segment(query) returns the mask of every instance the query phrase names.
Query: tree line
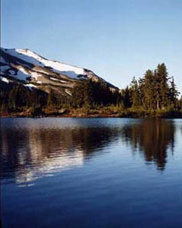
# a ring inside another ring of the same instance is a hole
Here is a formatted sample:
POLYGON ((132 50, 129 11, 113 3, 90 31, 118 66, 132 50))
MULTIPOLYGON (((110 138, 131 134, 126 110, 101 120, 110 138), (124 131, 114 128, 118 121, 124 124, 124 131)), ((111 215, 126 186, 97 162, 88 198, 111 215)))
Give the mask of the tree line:
POLYGON ((152 70, 147 70, 142 78, 137 79, 134 77, 129 85, 125 89, 112 91, 107 84, 101 81, 96 82, 91 80, 79 80, 71 91, 72 95, 68 96, 63 93, 59 93, 50 87, 49 92, 37 89, 30 89, 20 84, 13 84, 9 85, 1 83, 0 100, 1 98, 1 113, 4 111, 11 113, 12 112, 17 112, 22 109, 26 109, 30 107, 34 109, 42 109, 46 107, 51 108, 56 108, 58 109, 64 106, 71 108, 101 108, 107 106, 121 107, 125 110, 157 110, 157 111, 164 110, 169 111, 167 110, 177 111, 182 113, 182 98, 179 98, 179 94, 173 77, 168 76, 166 65, 163 63, 158 65, 156 69, 152 70))
POLYGON ((130 84, 126 89, 122 90, 122 95, 123 103, 125 108, 137 108, 141 107, 146 110, 160 110, 169 109, 178 110, 182 108, 182 97, 180 100, 179 97, 179 92, 174 81, 174 77, 169 77, 168 74, 166 66, 164 63, 160 64, 159 64, 155 70, 147 70, 145 73, 143 78, 139 78, 137 81, 134 77, 130 84))

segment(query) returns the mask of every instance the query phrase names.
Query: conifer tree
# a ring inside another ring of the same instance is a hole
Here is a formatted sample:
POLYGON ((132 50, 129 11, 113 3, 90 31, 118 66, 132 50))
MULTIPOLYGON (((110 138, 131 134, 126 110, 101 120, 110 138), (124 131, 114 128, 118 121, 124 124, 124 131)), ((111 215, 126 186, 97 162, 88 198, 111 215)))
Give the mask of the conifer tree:
POLYGON ((131 88, 131 102, 133 107, 138 107, 140 104, 139 89, 138 83, 136 79, 135 78, 134 76, 133 79, 131 83, 130 90, 131 88))
POLYGON ((174 106, 174 108, 176 108, 177 102, 177 98, 179 94, 179 93, 176 88, 175 81, 174 83, 174 78, 173 76, 170 82, 170 86, 169 93, 170 104, 174 106))
POLYGON ((143 100, 143 104, 145 108, 153 109, 155 106, 154 102, 155 100, 154 85, 155 87, 154 75, 152 71, 151 70, 147 70, 144 76, 144 85, 143 100))
POLYGON ((169 89, 168 84, 168 76, 167 69, 164 63, 157 65, 156 76, 156 81, 155 81, 157 88, 157 109, 166 107, 168 103, 168 93, 169 89))

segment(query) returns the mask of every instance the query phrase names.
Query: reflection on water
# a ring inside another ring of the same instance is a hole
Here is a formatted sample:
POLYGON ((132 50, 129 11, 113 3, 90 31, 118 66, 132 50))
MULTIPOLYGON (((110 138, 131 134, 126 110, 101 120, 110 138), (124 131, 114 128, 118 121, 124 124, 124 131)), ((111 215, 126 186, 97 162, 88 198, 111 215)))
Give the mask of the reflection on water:
POLYGON ((159 169, 163 170, 165 166, 166 162, 167 154, 167 150, 170 146, 172 152, 173 152, 174 142, 175 130, 175 126, 173 122, 172 121, 160 120, 145 120, 138 124, 128 125, 123 129, 122 133, 122 137, 124 137, 133 147, 133 149, 138 148, 138 150, 143 152, 144 154, 145 160, 148 162, 154 161, 159 169))
POLYGON ((2 128, 2 149, 3 167, 2 177, 5 179, 9 177, 15 177, 17 183, 32 181, 44 175, 50 174, 55 171, 59 171, 78 166, 82 166, 84 159, 89 157, 95 151, 101 150, 111 142, 117 134, 117 129, 113 130, 107 127, 97 128, 99 129, 86 126, 82 127, 79 126, 74 128, 70 127, 65 128, 61 125, 58 127, 56 126, 45 128, 29 125, 28 119, 24 126, 17 126, 17 122, 13 123, 11 127, 8 125, 2 128))
POLYGON ((46 175, 50 175, 54 172, 84 165, 84 160, 92 157, 93 156, 99 156, 99 154, 111 144, 121 140, 123 144, 129 144, 132 148, 132 152, 143 153, 144 157, 147 162, 155 162, 160 170, 163 170, 167 161, 167 151, 169 147, 173 151, 175 136, 175 126, 173 121, 159 120, 130 120, 126 121, 111 119, 106 119, 105 121, 97 119, 93 120, 67 119, 46 119, 46 122, 39 119, 32 120, 30 119, 8 119, 3 122, 1 135, 2 139, 2 158, 3 162, 2 171, 2 179, 15 178, 16 182, 21 183, 29 182, 46 175))
POLYGON ((20 228, 45 227, 91 228, 96 227, 145 227, 149 228, 174 227, 182 227, 181 213, 182 209, 182 187, 181 183, 182 177, 182 155, 181 151, 182 143, 182 120, 152 120, 103 118, 99 119, 44 118, 40 119, 17 118, 5 119, 1 123, 1 129, 2 189, 2 216, 3 226, 9 228, 16 227, 20 228))

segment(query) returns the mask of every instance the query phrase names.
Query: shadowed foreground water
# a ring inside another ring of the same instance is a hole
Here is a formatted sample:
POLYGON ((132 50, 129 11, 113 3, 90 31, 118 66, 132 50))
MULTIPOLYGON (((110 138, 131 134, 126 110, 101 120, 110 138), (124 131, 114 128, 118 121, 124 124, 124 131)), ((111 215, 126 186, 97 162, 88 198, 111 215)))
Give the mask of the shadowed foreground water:
POLYGON ((145 227, 182 227, 182 120, 150 120, 128 119, 99 118, 91 119, 51 118, 33 119, 23 118, 19 119, 13 118, 6 118, 1 120, 1 163, 1 195, 2 219, 3 227, 19 228, 26 227, 52 227, 56 228, 73 227, 145 227))

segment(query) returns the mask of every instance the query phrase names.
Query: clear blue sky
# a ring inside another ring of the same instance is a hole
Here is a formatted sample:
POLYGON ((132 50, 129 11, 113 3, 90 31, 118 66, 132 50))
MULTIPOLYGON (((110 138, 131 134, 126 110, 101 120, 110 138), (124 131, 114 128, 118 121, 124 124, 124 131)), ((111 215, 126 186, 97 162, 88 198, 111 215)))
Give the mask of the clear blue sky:
POLYGON ((182 0, 1 0, 2 21, 1 46, 8 48, 28 48, 48 58, 57 60, 90 69, 107 80, 121 88, 125 87, 131 80, 133 76, 142 77, 146 70, 155 68, 158 63, 166 62, 169 74, 174 76, 179 89, 182 91, 182 0))

